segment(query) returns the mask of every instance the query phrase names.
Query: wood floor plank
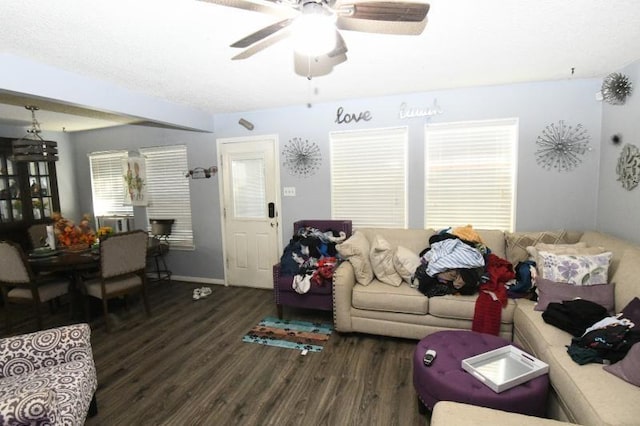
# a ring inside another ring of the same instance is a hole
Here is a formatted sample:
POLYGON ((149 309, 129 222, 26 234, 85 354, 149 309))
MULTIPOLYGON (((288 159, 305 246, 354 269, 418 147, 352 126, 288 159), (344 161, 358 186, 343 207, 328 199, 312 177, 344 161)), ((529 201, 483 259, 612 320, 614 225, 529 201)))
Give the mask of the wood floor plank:
MULTIPOLYGON (((266 290, 212 286, 212 295, 197 301, 192 300, 192 290, 202 285, 174 282, 153 284, 149 291, 152 317, 146 318, 140 299, 131 300, 126 310, 121 304, 113 307, 110 317, 114 330, 107 334, 99 305, 92 321, 92 347, 98 375, 98 415, 87 420, 87 425, 311 425, 390 425, 407 426, 428 424, 428 418, 419 415, 412 380, 412 356, 416 341, 357 334, 332 333, 321 352, 302 355, 295 350, 242 342, 242 337, 266 316, 276 316, 272 292, 266 290)), ((332 322, 332 313, 285 308, 285 318, 298 320, 332 322)), ((70 323, 67 307, 63 306, 56 313, 45 315, 45 327, 53 327, 70 323)), ((34 331, 36 322, 25 314, 17 313, 12 334, 34 331)))

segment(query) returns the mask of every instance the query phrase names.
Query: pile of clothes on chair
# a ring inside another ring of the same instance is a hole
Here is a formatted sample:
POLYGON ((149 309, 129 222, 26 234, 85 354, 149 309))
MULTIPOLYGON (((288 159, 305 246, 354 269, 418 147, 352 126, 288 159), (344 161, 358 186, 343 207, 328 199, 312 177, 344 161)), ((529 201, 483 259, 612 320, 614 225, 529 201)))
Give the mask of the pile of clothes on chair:
POLYGON ((323 232, 314 227, 305 227, 299 229, 285 248, 281 260, 281 275, 293 275, 292 288, 298 293, 303 294, 308 292, 312 286, 323 286, 330 285, 334 270, 342 259, 337 252, 335 246, 346 239, 346 234, 342 232, 330 231, 323 232))

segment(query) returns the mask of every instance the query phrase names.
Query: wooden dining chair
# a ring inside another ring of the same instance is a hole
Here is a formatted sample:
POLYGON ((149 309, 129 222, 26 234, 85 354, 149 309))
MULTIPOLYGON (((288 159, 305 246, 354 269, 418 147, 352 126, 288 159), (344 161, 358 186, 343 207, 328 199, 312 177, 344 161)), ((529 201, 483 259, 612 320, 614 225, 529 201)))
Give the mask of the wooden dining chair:
POLYGON ((54 300, 68 293, 70 289, 70 280, 59 276, 39 275, 34 273, 24 252, 18 244, 7 241, 0 241, 0 284, 5 305, 5 316, 6 332, 11 333, 11 319, 10 304, 31 304, 36 316, 38 329, 42 330, 43 326, 42 322, 41 305, 54 300))
MULTIPOLYGON (((116 234, 100 242, 100 269, 98 278, 85 281, 83 286, 86 296, 102 299, 103 310, 107 332, 110 332, 108 317, 108 300, 123 297, 131 293, 141 293, 147 317, 150 317, 150 312, 147 293, 146 262, 147 254, 148 234, 141 230, 116 234)), ((87 299, 85 305, 87 320, 89 320, 89 308, 87 299)))
POLYGON ((47 236, 46 224, 33 224, 28 229, 29 238, 31 245, 32 249, 36 249, 36 248, 44 246, 46 242, 47 236))

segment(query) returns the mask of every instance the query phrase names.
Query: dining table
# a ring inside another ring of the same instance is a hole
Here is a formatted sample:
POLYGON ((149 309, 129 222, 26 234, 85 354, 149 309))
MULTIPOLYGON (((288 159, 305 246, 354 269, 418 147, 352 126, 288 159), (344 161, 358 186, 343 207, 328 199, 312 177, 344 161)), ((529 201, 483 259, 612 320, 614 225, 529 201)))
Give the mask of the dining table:
POLYGON ((53 274, 64 275, 70 279, 71 283, 70 288, 72 317, 76 311, 76 307, 80 305, 82 297, 82 284, 83 276, 95 273, 99 270, 100 264, 100 258, 99 253, 90 249, 79 251, 74 251, 63 248, 46 253, 30 252, 28 256, 29 263, 33 272, 40 275, 49 274, 53 274))

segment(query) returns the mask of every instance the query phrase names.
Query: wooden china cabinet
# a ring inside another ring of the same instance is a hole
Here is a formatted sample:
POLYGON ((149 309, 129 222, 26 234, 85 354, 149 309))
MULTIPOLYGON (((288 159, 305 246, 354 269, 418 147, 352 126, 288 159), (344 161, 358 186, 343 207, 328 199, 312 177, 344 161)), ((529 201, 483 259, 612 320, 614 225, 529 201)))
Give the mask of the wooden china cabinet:
POLYGON ((34 224, 50 224, 52 213, 60 210, 55 161, 16 161, 12 159, 12 138, 0 138, 0 239, 8 239, 19 243, 26 249, 30 247, 28 235, 28 228, 34 224))

